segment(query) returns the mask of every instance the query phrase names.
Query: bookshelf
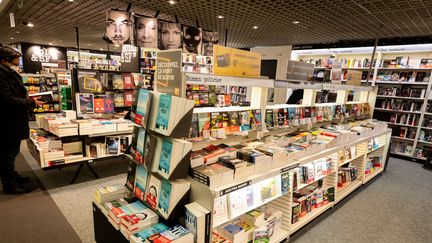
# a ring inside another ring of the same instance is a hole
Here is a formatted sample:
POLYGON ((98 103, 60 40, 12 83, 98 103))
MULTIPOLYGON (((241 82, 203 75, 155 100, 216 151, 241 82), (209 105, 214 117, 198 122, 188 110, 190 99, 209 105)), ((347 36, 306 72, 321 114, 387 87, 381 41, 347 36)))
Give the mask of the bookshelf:
POLYGON ((21 75, 22 77, 23 83, 29 94, 33 93, 37 93, 49 91, 53 91, 53 101, 48 102, 33 109, 33 113, 37 114, 38 113, 58 113, 61 109, 60 105, 61 103, 59 87, 60 88, 59 82, 57 78, 54 74, 49 73, 47 74, 25 74, 21 75))
POLYGON ((304 50, 293 50, 291 59, 296 60, 302 60, 306 62, 316 64, 315 72, 325 68, 331 73, 331 66, 333 61, 342 61, 342 69, 346 68, 363 70, 363 79, 365 79, 365 71, 372 65, 370 80, 372 86, 379 86, 374 115, 376 119, 388 122, 389 126, 393 128, 392 144, 391 153, 400 156, 414 160, 422 161, 431 153, 432 145, 423 139, 428 133, 431 130, 422 125, 429 120, 428 107, 431 106, 429 98, 431 96, 432 80, 431 76, 432 74, 432 44, 419 44, 417 45, 378 46, 374 61, 371 64, 370 59, 372 55, 373 47, 336 48, 328 49, 304 50), (415 104, 416 109, 401 109, 397 108, 398 104, 415 104), (408 90, 419 91, 419 95, 412 96, 408 94, 403 95, 400 93, 408 90), (414 136, 412 137, 405 137, 405 129, 414 136), (393 90, 395 94, 387 94, 380 91, 393 90), (412 122, 407 120, 408 117, 416 121, 412 122))

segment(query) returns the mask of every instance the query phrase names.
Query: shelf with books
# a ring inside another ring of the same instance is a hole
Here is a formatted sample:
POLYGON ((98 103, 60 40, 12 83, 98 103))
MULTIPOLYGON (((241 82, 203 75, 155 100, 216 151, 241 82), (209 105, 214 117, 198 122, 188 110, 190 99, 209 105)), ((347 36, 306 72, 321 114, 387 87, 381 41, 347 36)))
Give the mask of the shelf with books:
POLYGON ((379 169, 375 169, 375 171, 365 176, 365 179, 363 180, 363 184, 365 184, 371 180, 379 174, 383 172, 384 169, 382 168, 377 168, 379 169))
POLYGON ((396 136, 392 136, 391 138, 394 139, 407 141, 412 142, 416 141, 414 140, 416 139, 407 138, 396 136))
POLYGON ((384 148, 384 145, 381 145, 377 147, 371 150, 370 150, 367 152, 368 154, 376 151, 384 148))
POLYGON ((364 155, 365 154, 360 154, 355 157, 351 159, 343 161, 343 162, 338 165, 338 166, 342 166, 352 162, 360 158, 363 159, 364 155))
POLYGON ((415 125, 411 125, 396 123, 390 122, 386 122, 390 125, 398 126, 407 127, 413 127, 417 128, 419 126, 415 125))
POLYGON ((414 97, 410 97, 394 96, 378 95, 377 94, 377 98, 382 98, 397 99, 415 100, 424 101, 425 98, 414 97))
POLYGON ((270 238, 270 242, 268 243, 278 243, 285 242, 289 237, 289 231, 282 229, 278 229, 280 230, 275 231, 273 236, 270 238))
POLYGON ((373 110, 377 111, 388 112, 405 113, 417 114, 421 114, 421 111, 413 111, 397 110, 388 109, 380 108, 376 108, 373 110))
POLYGON ((362 180, 359 178, 357 178, 357 179, 350 183, 342 187, 337 187, 336 194, 335 203, 337 203, 343 199, 359 187, 363 184, 362 180))
POLYGON ((261 109, 259 108, 261 107, 240 106, 229 106, 227 107, 198 107, 194 108, 194 113, 198 113, 196 114, 203 113, 222 112, 244 111, 257 110, 261 109))
POLYGON ((334 170, 330 172, 330 173, 316 177, 315 179, 314 177, 314 180, 308 183, 305 183, 298 185, 297 189, 295 189, 295 191, 299 191, 304 188, 327 177, 328 176, 329 176, 333 175, 336 171, 334 170))
POLYGON ((333 202, 329 202, 329 203, 325 205, 318 208, 312 209, 312 211, 299 219, 299 221, 291 225, 290 230, 290 234, 292 234, 294 233, 320 215, 332 207, 333 207, 334 203, 333 202))

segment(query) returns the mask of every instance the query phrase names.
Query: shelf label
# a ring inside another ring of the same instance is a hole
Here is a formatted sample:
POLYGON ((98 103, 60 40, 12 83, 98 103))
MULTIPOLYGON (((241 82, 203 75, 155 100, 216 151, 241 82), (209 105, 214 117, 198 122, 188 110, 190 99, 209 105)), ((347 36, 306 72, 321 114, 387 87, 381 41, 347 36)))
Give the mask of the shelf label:
POLYGON ((244 182, 240 184, 238 184, 234 186, 227 188, 219 192, 219 196, 222 196, 228 194, 232 192, 246 187, 252 184, 252 181, 250 180, 245 182, 244 182))
POLYGON ((292 165, 291 165, 287 167, 281 169, 281 174, 293 169, 297 168, 300 164, 301 163, 297 163, 292 165))

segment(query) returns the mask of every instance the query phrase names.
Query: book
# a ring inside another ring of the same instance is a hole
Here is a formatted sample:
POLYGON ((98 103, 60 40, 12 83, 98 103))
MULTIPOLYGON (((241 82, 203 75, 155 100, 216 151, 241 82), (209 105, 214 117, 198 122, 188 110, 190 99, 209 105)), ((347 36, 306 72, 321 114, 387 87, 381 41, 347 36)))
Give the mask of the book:
POLYGON ((144 128, 147 127, 148 117, 150 113, 151 104, 152 100, 152 94, 149 90, 140 89, 138 93, 138 96, 136 100, 136 108, 134 116, 134 122, 139 125, 143 126, 144 128))
POLYGON ((109 217, 117 223, 119 224, 124 216, 130 215, 142 212, 143 211, 149 208, 143 204, 143 203, 139 201, 137 201, 118 207, 113 207, 111 211, 109 213, 109 217))
POLYGON ((181 139, 159 138, 158 136, 155 148, 155 158, 159 158, 159 161, 157 170, 159 174, 163 177, 167 179, 171 179, 174 172, 179 164, 192 149, 192 143, 181 139))
POLYGON ((158 222, 158 215, 150 209, 146 207, 142 210, 141 211, 126 215, 121 218, 121 224, 120 228, 127 233, 125 234, 129 235, 129 236, 140 231, 157 224, 158 222))
POLYGON ((134 91, 130 90, 128 91, 124 91, 124 98, 123 96, 124 102, 124 106, 131 106, 133 105, 133 101, 134 91))
POLYGON ((28 96, 34 99, 38 99, 40 101, 46 102, 50 102, 55 100, 54 97, 53 91, 44 91, 46 92, 33 93, 29 93, 28 96))
POLYGON ((111 97, 105 97, 104 100, 104 112, 107 113, 114 113, 114 99, 111 97))
POLYGON ((135 181, 134 192, 135 196, 140 200, 144 202, 145 200, 145 195, 148 178, 148 172, 144 166, 142 165, 138 165, 136 169, 135 181))
POLYGON ((194 242, 199 243, 205 243, 210 241, 211 225, 211 212, 198 203, 197 202, 193 202, 184 206, 186 207, 185 215, 185 219, 186 227, 194 236, 194 242))
POLYGON ((112 200, 107 202, 104 202, 101 206, 101 210, 105 216, 109 217, 109 212, 115 207, 120 207, 128 204, 130 203, 123 198, 119 198, 119 199, 112 200))
POLYGON ((104 98, 94 98, 94 109, 95 113, 103 113, 105 112, 104 103, 104 98))
POLYGON ((107 153, 110 155, 119 155, 120 153, 120 137, 118 136, 109 136, 105 137, 105 143, 107 147, 107 153))
POLYGON ((154 175, 150 175, 150 180, 149 178, 146 194, 146 203, 152 208, 157 210, 160 196, 161 185, 162 183, 161 179, 160 179, 154 175))
POLYGON ((227 195, 223 195, 225 196, 218 197, 214 199, 213 216, 213 226, 219 225, 223 222, 227 221, 229 217, 228 212, 227 195))
POLYGON ((175 226, 160 233, 158 237, 153 240, 154 243, 192 243, 194 239, 193 235, 191 234, 189 230, 180 225, 175 225, 175 226))
POLYGON ((112 82, 113 86, 113 89, 117 89, 120 90, 124 89, 124 83, 123 76, 121 75, 114 75, 113 78, 112 82))
POLYGON ((126 185, 125 185, 127 189, 131 192, 134 192, 135 180, 137 164, 135 162, 131 161, 130 161, 128 170, 127 174, 126 185))
POLYGON ((89 93, 76 93, 77 111, 77 115, 80 117, 84 114, 90 114, 94 113, 94 95, 89 93))
POLYGON ((162 179, 160 193, 160 197, 158 202, 158 206, 157 208, 160 214, 166 219, 168 219, 172 212, 175 207, 183 197, 190 189, 190 182, 183 179, 173 180, 175 181, 169 181, 165 179, 162 179))
POLYGON ((169 227, 162 223, 159 223, 155 225, 141 231, 130 236, 130 243, 144 243, 148 241, 146 241, 149 237, 162 232, 168 229, 168 228, 169 227))

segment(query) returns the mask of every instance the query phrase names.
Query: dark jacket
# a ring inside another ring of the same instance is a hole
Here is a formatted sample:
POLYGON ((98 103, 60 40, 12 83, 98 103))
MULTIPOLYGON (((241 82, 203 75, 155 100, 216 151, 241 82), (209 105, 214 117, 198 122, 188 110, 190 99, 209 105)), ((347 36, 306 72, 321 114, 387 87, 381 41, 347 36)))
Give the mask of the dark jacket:
POLYGON ((1 110, 0 127, 2 136, 6 139, 17 139, 21 140, 29 137, 29 126, 28 119, 29 109, 34 107, 34 101, 27 97, 27 91, 23 85, 21 76, 17 72, 2 64, 0 64, 0 104, 1 110))

